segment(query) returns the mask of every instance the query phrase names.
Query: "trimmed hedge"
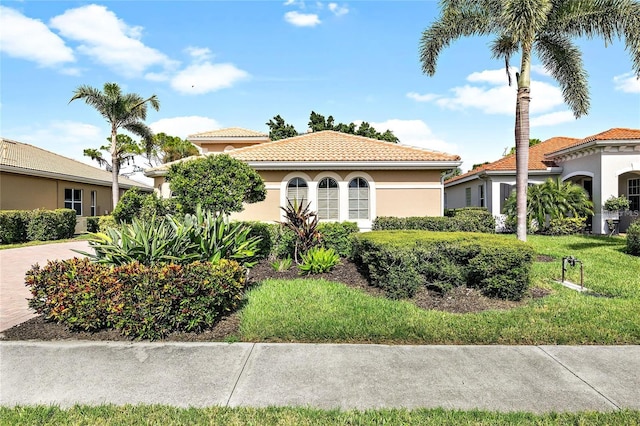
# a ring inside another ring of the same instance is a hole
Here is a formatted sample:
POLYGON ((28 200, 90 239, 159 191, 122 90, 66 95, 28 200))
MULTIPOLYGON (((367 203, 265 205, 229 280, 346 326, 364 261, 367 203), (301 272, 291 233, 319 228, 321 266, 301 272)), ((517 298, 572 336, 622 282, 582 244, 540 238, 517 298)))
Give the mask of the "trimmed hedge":
POLYGON ((627 230, 626 243, 627 244, 626 249, 627 253, 636 256, 640 256, 640 220, 637 220, 629 226, 627 230))
POLYGON ((424 230, 438 232, 470 232, 495 233, 496 224, 495 219, 490 212, 483 208, 478 208, 474 209, 467 209, 447 210, 444 217, 379 217, 374 220, 373 226, 373 230, 424 230))
POLYGON ((551 219, 548 226, 540 231, 541 234, 556 236, 582 234, 586 227, 586 218, 582 217, 563 217, 561 218, 551 219))
POLYGON ((0 242, 7 244, 10 243, 18 243, 28 241, 43 241, 64 239, 73 237, 75 231, 76 219, 76 210, 68 209, 47 210, 39 209, 31 211, 6 211, 0 212, 0 242))
POLYGON ((93 331, 110 328, 118 329, 123 335, 139 338, 157 339, 175 331, 198 332, 211 327, 220 317, 237 309, 240 305, 245 287, 244 269, 235 261, 222 260, 217 263, 197 262, 186 265, 165 264, 146 267, 136 262, 116 267, 90 262, 87 258, 61 261, 50 261, 43 269, 36 265, 27 273, 25 281, 33 296, 28 303, 38 314, 44 314, 46 318, 76 330, 93 331))
POLYGON ((349 257, 352 252, 352 236, 360 232, 356 222, 323 222, 318 225, 318 230, 321 235, 321 242, 322 246, 328 249, 333 249, 340 257, 349 257))
POLYGON ((443 292, 462 285, 479 289, 486 296, 512 300, 520 300, 529 286, 529 275, 534 253, 532 248, 525 243, 497 236, 478 233, 443 233, 419 231, 384 231, 359 234, 354 239, 354 260, 368 278, 371 284, 383 289, 389 297, 395 299, 412 297, 422 285, 443 292))

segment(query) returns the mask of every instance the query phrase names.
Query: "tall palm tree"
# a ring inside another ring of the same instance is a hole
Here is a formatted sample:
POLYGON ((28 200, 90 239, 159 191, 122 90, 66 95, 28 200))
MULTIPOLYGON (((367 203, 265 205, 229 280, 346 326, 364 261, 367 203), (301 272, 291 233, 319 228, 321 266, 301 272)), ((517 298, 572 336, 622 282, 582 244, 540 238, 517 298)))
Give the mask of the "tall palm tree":
POLYGON ((495 36, 491 48, 494 57, 504 59, 510 84, 509 63, 512 56, 520 52, 520 71, 516 73, 517 93, 515 117, 517 215, 517 236, 521 241, 526 241, 527 188, 530 127, 529 123, 530 75, 532 57, 535 53, 546 69, 559 83, 564 99, 577 118, 588 113, 589 107, 589 97, 586 72, 583 67, 581 53, 571 38, 588 37, 602 37, 607 45, 615 38, 623 38, 632 59, 634 73, 640 78, 640 3, 636 0, 441 0, 441 16, 422 33, 420 52, 423 72, 432 77, 435 73, 437 60, 441 50, 457 39, 469 36, 495 36))
MULTIPOLYGON (((102 91, 96 88, 86 85, 79 86, 75 91, 69 103, 77 99, 84 99, 87 104, 95 108, 107 121, 111 127, 111 142, 110 151, 112 159, 111 165, 118 163, 118 150, 117 137, 118 129, 122 128, 149 141, 153 138, 153 133, 149 127, 143 123, 147 114, 147 104, 157 111, 159 107, 159 102, 155 94, 145 100, 139 95, 134 93, 124 94, 117 83, 105 83, 102 91)), ((112 189, 113 209, 117 205, 119 194, 118 171, 117 167, 112 167, 112 189)))

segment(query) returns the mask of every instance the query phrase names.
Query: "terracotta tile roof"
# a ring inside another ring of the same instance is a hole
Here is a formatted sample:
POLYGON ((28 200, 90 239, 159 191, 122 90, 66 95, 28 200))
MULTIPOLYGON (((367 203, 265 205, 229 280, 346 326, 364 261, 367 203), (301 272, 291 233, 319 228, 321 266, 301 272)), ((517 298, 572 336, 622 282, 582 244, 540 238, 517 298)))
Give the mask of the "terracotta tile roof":
MULTIPOLYGON (((557 166, 552 161, 545 159, 545 154, 563 149, 577 143, 580 139, 564 137, 554 137, 529 148, 529 161, 528 170, 546 170, 547 168, 557 166)), ((466 173, 448 180, 444 183, 448 184, 485 171, 516 171, 516 162, 515 153, 504 157, 496 161, 478 167, 466 173)))
POLYGON ((559 148, 553 151, 550 151, 546 154, 550 154, 567 148, 571 148, 580 146, 591 142, 598 141, 630 140, 640 140, 640 129, 620 128, 613 128, 606 131, 579 140, 568 146, 559 148))
MULTIPOLYGON (((90 180, 106 186, 111 186, 111 173, 106 171, 54 153, 35 146, 3 138, 0 138, 0 168, 7 170, 4 166, 21 169, 25 172, 33 171, 35 176, 38 172, 44 172, 55 176, 60 179, 72 181, 81 180, 90 180)), ((149 186, 121 176, 119 180, 121 186, 126 187, 135 186, 141 188, 150 189, 149 186)))
POLYGON ((238 149, 227 152, 230 156, 246 162, 356 162, 435 161, 460 161, 460 156, 367 138, 329 130, 305 134, 289 138, 238 149))
POLYGON ((193 139, 200 138, 251 138, 249 137, 264 138, 269 136, 267 134, 260 132, 237 127, 230 127, 232 128, 227 128, 209 131, 193 134, 188 136, 188 139, 195 138, 193 139))

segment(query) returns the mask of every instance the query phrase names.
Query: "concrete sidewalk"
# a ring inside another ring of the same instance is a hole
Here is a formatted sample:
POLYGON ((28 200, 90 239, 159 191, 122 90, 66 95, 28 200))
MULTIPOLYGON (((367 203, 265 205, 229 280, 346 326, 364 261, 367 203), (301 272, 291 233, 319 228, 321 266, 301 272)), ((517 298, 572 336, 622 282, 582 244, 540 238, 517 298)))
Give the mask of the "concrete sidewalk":
POLYGON ((623 408, 640 409, 640 346, 396 346, 374 345, 212 343, 33 342, 0 341, 0 404, 7 406, 31 404, 52 404, 68 407, 74 404, 167 404, 177 406, 308 406, 321 408, 362 409, 389 407, 433 407, 537 412, 598 410, 607 411, 623 408))
POLYGON ((27 298, 31 298, 31 294, 24 284, 25 273, 36 263, 43 267, 49 259, 65 259, 83 256, 71 250, 89 251, 89 245, 87 241, 73 241, 69 242, 45 244, 36 246, 30 246, 19 248, 0 250, 0 332, 36 316, 34 312, 28 308, 27 298))

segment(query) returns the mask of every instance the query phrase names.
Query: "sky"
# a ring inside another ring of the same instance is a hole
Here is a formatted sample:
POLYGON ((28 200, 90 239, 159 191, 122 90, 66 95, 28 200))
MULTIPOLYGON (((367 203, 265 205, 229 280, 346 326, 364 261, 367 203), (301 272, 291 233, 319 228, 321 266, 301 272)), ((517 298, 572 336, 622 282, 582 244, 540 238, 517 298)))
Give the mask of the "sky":
MULTIPOLYGON (((267 121, 279 114, 300 132, 306 132, 310 111, 333 116, 336 122, 370 122, 378 131, 393 130, 401 143, 461 155, 463 172, 474 164, 499 159, 514 143, 515 86, 509 87, 503 60, 493 59, 489 50, 490 38, 459 39, 440 53, 435 77, 422 74, 418 48, 422 33, 440 14, 436 1, 352 1, 348 2, 300 1, 3 1, 0 10, 0 135, 97 166, 81 152, 104 145, 111 129, 103 118, 82 100, 69 103, 75 89, 82 84, 101 89, 106 82, 117 82, 125 92, 134 92, 146 98, 154 94, 160 99, 160 111, 149 110, 146 122, 155 131, 185 138, 190 134, 227 127, 241 127, 268 133, 267 121)), ((640 83, 631 72, 631 61, 621 39, 606 47, 602 40, 577 40, 589 78, 591 107, 588 115, 576 120, 563 101, 561 90, 535 57, 533 61, 531 96, 531 137, 543 140, 556 136, 583 138, 616 127, 640 128, 640 83)), ((518 57, 511 64, 517 71, 518 57)))

